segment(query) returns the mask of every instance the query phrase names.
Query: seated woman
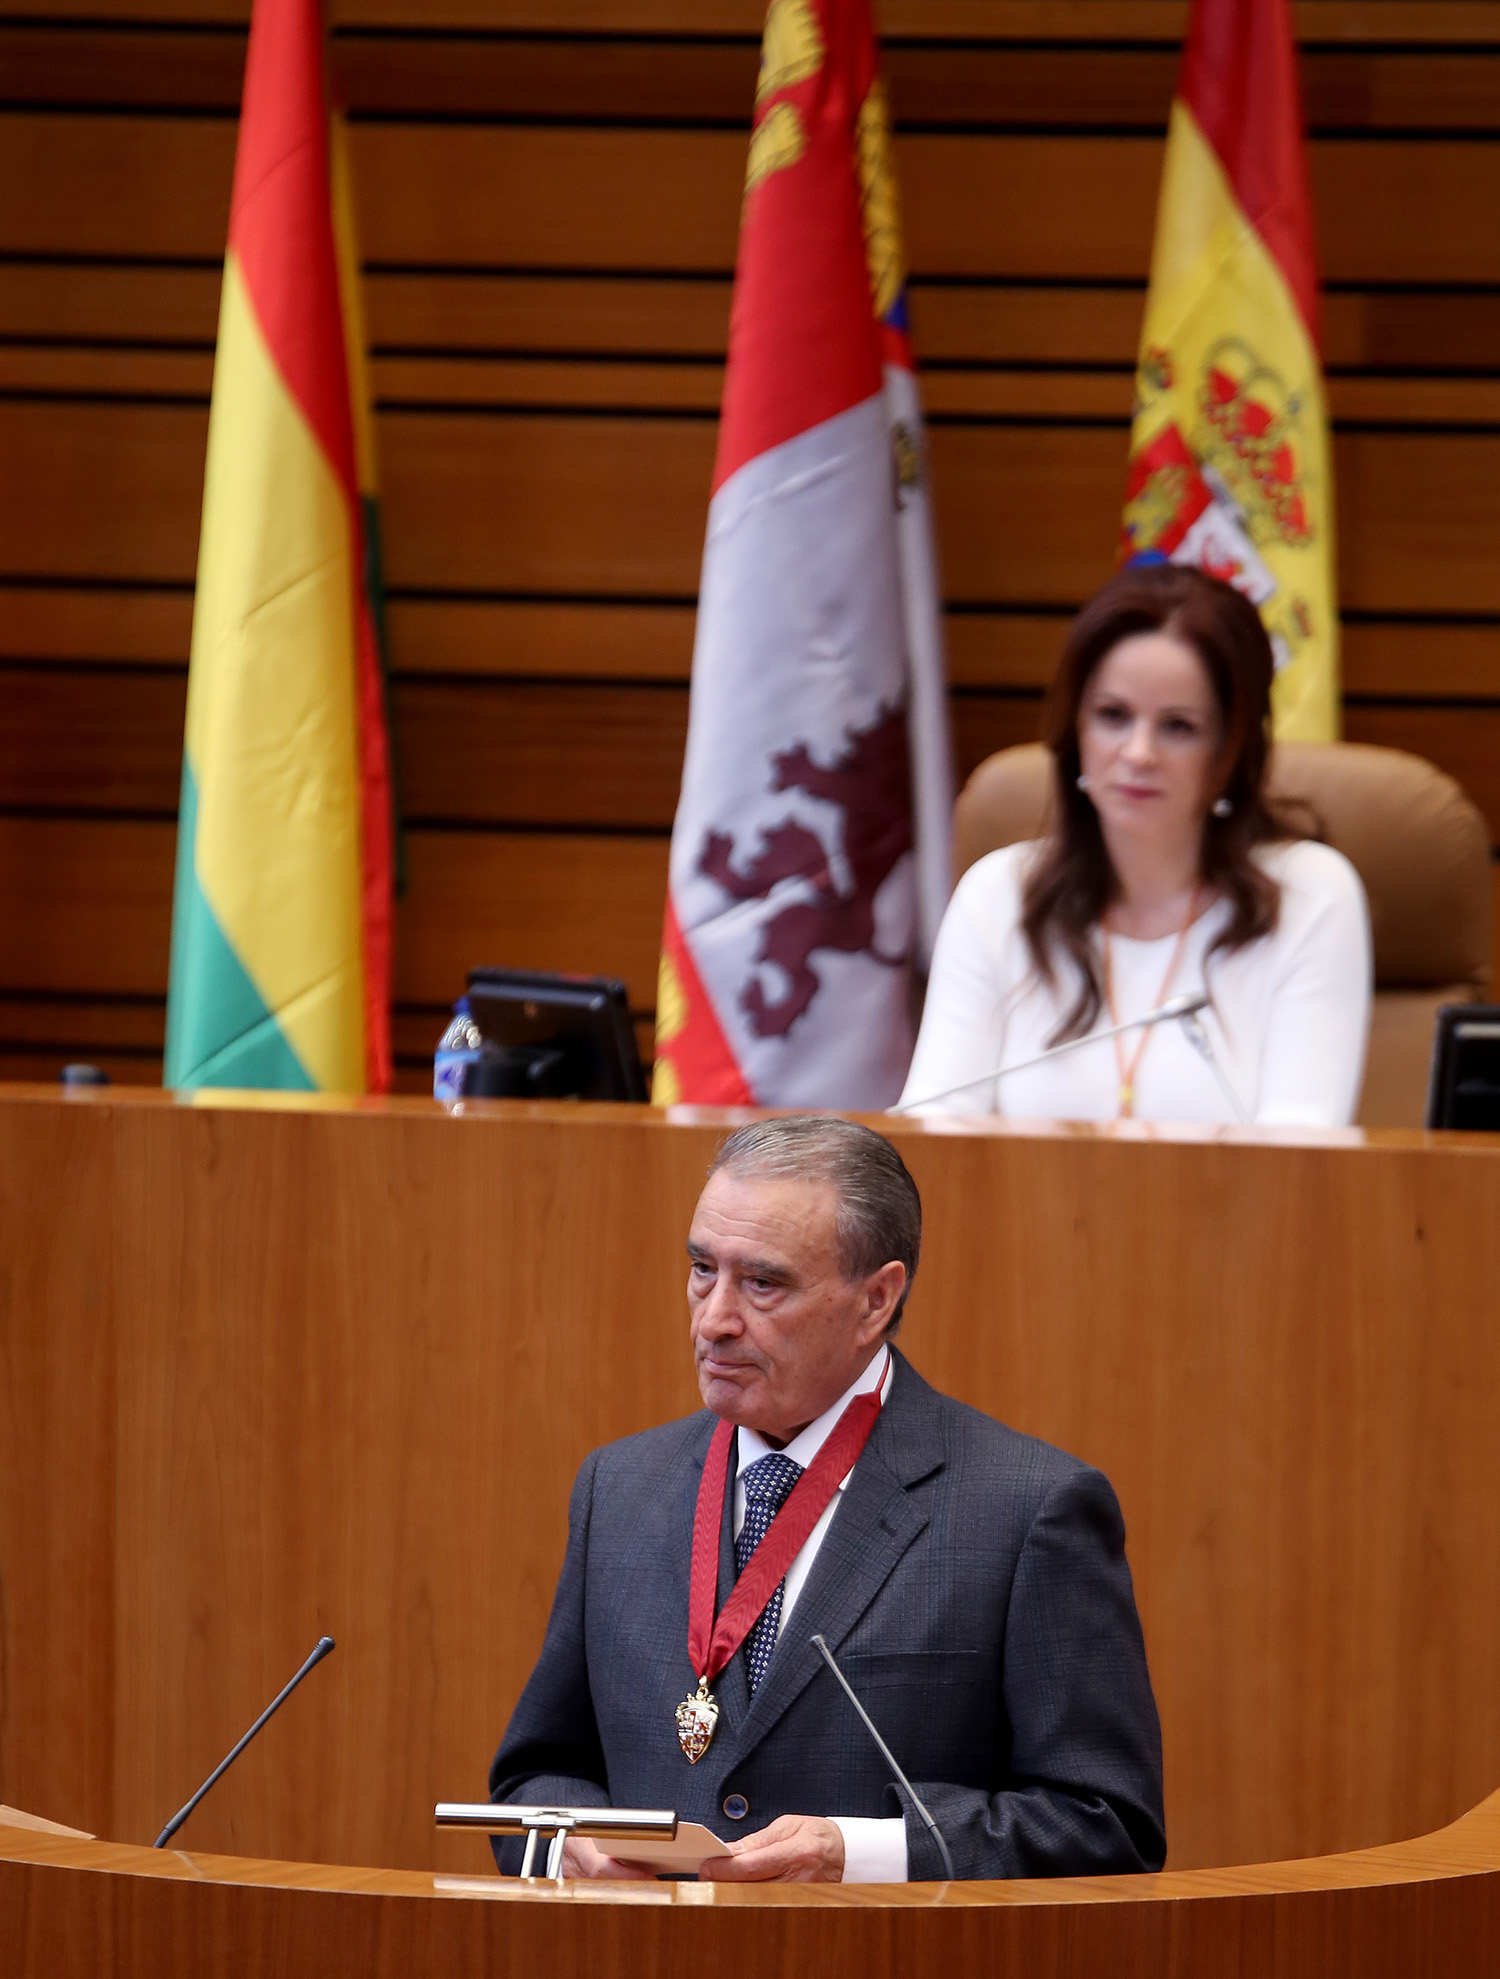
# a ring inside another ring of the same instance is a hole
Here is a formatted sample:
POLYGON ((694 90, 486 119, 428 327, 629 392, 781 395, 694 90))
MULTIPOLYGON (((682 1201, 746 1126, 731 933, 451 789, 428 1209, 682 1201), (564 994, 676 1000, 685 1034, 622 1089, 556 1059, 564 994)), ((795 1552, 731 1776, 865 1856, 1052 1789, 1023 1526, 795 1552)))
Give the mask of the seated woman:
POLYGON ((1073 625, 1049 701, 1049 744, 1055 760, 1052 836, 989 853, 960 879, 938 936, 918 1043, 901 1104, 914 1110, 1093 1120, 1127 1117, 1161 1121, 1330 1125, 1352 1121, 1361 1088, 1371 1000, 1371 949, 1364 889, 1347 859, 1278 818, 1265 796, 1273 654, 1256 609, 1232 588, 1192 569, 1164 564, 1123 569, 1088 602, 1073 625), (994 1081, 980 1076, 1031 1059, 1049 1047, 1144 1016, 1185 993, 1207 990, 1212 1000, 1201 1016, 1218 1070, 1176 1020, 1085 1045, 1044 1065, 994 1081))

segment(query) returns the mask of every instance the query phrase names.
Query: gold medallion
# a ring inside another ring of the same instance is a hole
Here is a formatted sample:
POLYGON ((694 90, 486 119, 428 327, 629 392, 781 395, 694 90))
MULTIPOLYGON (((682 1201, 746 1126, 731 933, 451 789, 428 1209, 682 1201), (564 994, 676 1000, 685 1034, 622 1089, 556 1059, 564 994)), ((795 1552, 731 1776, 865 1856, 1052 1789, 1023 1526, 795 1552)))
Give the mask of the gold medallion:
POLYGON ((708 1689, 706 1674, 701 1680, 696 1694, 691 1694, 678 1705, 675 1715, 678 1740, 684 1754, 690 1763, 696 1763, 708 1749, 716 1728, 719 1712, 717 1702, 708 1689))

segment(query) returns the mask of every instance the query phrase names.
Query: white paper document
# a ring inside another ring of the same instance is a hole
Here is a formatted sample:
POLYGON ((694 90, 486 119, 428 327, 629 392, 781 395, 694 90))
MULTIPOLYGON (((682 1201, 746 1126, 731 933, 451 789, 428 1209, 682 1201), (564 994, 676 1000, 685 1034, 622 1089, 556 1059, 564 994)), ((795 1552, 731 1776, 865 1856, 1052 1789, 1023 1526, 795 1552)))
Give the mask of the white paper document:
POLYGON ((684 1822, 679 1824, 676 1837, 670 1840, 656 1837, 616 1841, 596 1841, 596 1846, 619 1861, 639 1867, 679 1873, 695 1871, 704 1860, 731 1855, 730 1847, 702 1824, 684 1822))

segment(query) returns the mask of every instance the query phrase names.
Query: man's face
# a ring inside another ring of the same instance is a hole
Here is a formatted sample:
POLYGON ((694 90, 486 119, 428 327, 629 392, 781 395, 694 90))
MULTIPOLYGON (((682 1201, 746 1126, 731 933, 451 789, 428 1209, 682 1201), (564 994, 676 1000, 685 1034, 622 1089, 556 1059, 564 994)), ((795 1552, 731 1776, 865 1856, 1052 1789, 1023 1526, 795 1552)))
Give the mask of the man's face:
POLYGON ((835 1229, 837 1196, 831 1183, 762 1179, 722 1169, 710 1179, 698 1202, 689 1237, 688 1305, 698 1380, 704 1405, 722 1417, 783 1443, 834 1403, 868 1364, 894 1312, 905 1281, 904 1268, 894 1261, 864 1280, 851 1283, 842 1276, 835 1229))

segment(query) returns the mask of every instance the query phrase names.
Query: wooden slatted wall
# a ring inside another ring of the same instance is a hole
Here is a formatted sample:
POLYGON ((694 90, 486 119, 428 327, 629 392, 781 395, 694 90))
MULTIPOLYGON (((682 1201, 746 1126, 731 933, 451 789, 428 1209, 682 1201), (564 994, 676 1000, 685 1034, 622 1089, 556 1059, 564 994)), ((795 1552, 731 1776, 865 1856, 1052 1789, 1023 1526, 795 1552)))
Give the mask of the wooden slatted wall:
MULTIPOLYGON (((684 730, 692 628, 758 31, 755 0, 344 0, 335 8, 334 71, 351 112, 383 463, 398 744, 411 841, 396 985, 402 1082, 420 1087, 443 1011, 472 960, 618 972, 647 1017, 684 730)), ((0 1076, 49 1076, 65 1055, 89 1055, 124 1077, 159 1078, 177 779, 212 350, 244 41, 245 0, 80 0, 0 22, 0 1076)), ((882 10, 939 506, 959 767, 1031 734, 1066 616, 1111 567, 1164 124, 1185 10, 1174 0, 889 0, 882 10)), ((1324 273, 1345 616, 1347 735, 1417 749, 1459 775, 1500 832, 1500 6, 1485 0, 1304 0, 1298 9, 1324 273)))

